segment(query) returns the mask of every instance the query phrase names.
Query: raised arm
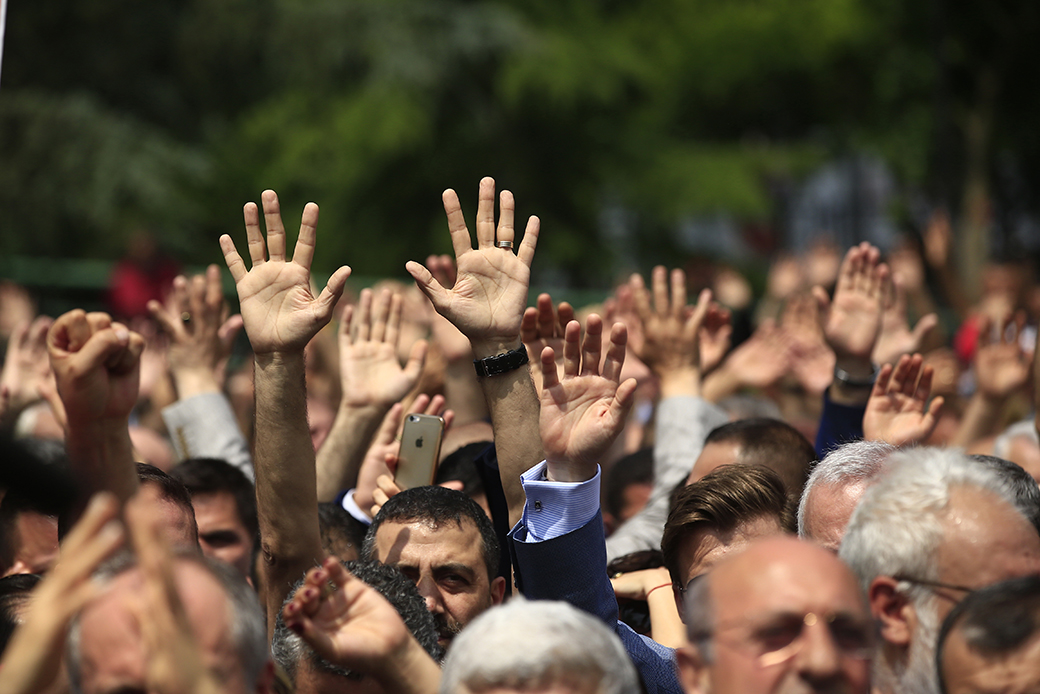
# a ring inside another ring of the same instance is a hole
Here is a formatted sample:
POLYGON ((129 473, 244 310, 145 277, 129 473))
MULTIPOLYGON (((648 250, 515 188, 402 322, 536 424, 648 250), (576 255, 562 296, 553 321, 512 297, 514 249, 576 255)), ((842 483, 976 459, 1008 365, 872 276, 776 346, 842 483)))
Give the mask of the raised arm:
POLYGON ((80 489, 80 502, 68 521, 75 522, 91 495, 101 491, 110 491, 123 504, 137 492, 138 482, 128 428, 129 417, 138 397, 141 354, 144 348, 144 339, 104 313, 87 313, 78 309, 58 317, 48 334, 48 349, 57 387, 67 417, 66 448, 80 489))
POLYGON ((937 397, 929 403, 934 367, 924 365, 920 354, 902 356, 894 368, 891 364, 883 364, 866 407, 863 424, 864 439, 882 441, 898 446, 922 443, 931 435, 938 423, 938 416, 943 403, 943 397, 937 397))
POLYGON ((527 301, 530 273, 539 231, 539 218, 530 216, 522 240, 516 243, 514 237, 514 199, 509 191, 501 191, 499 222, 495 224, 495 182, 485 177, 480 184, 476 226, 477 246, 473 247, 457 195, 453 190, 444 191, 443 200, 456 260, 457 272, 453 287, 445 287, 421 264, 411 261, 405 266, 438 312, 454 324, 470 341, 475 361, 492 366, 509 364, 508 371, 481 377, 480 382, 492 421, 501 476, 512 520, 522 509, 524 498, 519 479, 522 472, 542 459, 541 442, 530 424, 537 417, 538 403, 529 371, 519 362, 510 362, 524 352, 520 340, 520 325, 527 301))
POLYGON ((318 501, 332 501, 339 493, 356 485, 360 467, 370 443, 384 417, 393 405, 408 394, 419 380, 427 347, 425 341, 419 341, 413 346, 407 363, 403 368, 397 358, 397 348, 402 312, 402 298, 388 290, 375 297, 370 289, 363 289, 357 307, 348 309, 343 315, 338 333, 342 395, 341 403, 331 430, 317 455, 318 501))
POLYGON ((228 308, 223 296, 219 267, 211 264, 204 275, 197 275, 189 280, 182 276, 176 278, 165 304, 149 301, 148 310, 170 338, 166 356, 168 369, 176 390, 177 402, 163 409, 162 415, 178 458, 209 457, 222 459, 243 471, 251 480, 254 475, 249 445, 238 426, 228 399, 222 391, 222 369, 231 351, 231 343, 242 325, 241 315, 228 316, 228 308))
POLYGON ((286 260, 286 237, 275 192, 266 190, 261 196, 268 236, 265 244, 255 203, 246 204, 244 214, 251 269, 247 270, 229 235, 220 236, 220 246, 237 288, 244 325, 255 355, 256 436, 255 455, 257 506, 261 535, 269 636, 273 631, 276 615, 293 583, 306 571, 324 558, 318 525, 315 458, 307 422, 304 349, 310 340, 331 318, 336 301, 342 293, 351 269, 343 266, 334 273, 318 297, 313 296, 310 286, 310 268, 315 245, 318 206, 310 202, 305 208, 292 260, 286 260))

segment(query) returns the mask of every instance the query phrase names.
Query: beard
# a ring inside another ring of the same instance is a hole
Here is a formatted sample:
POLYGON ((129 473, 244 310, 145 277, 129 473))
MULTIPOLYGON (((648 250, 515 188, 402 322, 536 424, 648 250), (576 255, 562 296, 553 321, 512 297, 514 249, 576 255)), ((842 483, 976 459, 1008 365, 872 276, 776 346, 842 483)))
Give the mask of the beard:
POLYGON ((444 648, 446 649, 456 635, 460 633, 464 626, 448 614, 433 614, 439 640, 444 648))
POLYGON ((935 662, 935 650, 940 624, 937 601, 933 597, 917 601, 915 606, 918 622, 909 651, 908 660, 904 669, 896 674, 896 686, 895 691, 899 694, 940 694, 935 662))

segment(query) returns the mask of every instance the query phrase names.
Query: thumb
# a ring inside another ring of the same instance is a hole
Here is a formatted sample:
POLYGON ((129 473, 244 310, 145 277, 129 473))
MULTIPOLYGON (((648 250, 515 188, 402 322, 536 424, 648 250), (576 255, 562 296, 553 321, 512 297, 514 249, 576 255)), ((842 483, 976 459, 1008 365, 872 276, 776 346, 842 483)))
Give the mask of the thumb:
POLYGON ((414 261, 409 261, 405 266, 407 271, 414 279, 418 287, 428 298, 438 311, 445 305, 448 292, 437 280, 426 267, 414 261))

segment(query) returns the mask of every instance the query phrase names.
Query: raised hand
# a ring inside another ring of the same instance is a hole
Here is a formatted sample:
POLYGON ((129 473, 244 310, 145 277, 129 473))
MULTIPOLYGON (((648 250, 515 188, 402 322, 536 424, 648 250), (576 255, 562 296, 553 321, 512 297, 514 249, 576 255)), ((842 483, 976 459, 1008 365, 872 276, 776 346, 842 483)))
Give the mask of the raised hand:
POLYGON ((880 329, 872 354, 872 361, 877 364, 893 364, 904 355, 919 351, 926 335, 938 324, 938 316, 933 313, 921 317, 916 326, 911 330, 907 320, 907 300, 903 280, 899 275, 889 274, 884 277, 882 283, 882 313, 880 329))
POLYGON ((810 295, 804 293, 795 295, 789 298, 783 310, 781 327, 789 340, 792 348, 792 372, 799 384, 809 393, 820 396, 832 382, 835 357, 833 350, 826 344, 820 323, 820 310, 817 301, 810 295))
POLYGON ((706 374, 716 368, 723 360, 730 348, 731 344, 732 327, 730 310, 713 302, 709 306, 702 323, 699 334, 699 344, 700 364, 702 372, 706 374))
POLYGON ((49 331, 47 341, 51 365, 55 374, 57 390, 64 405, 69 427, 101 421, 112 421, 125 428, 138 396, 140 359, 145 344, 143 338, 103 313, 89 313, 76 309, 59 317, 49 331))
POLYGON ((495 181, 485 177, 480 184, 476 226, 477 248, 473 247, 457 195, 453 190, 446 190, 442 196, 456 259, 456 275, 453 287, 446 287, 425 267, 411 260, 405 267, 439 313, 450 321, 470 340, 478 359, 516 348, 530 280, 530 267, 533 260, 539 229, 539 219, 533 216, 529 218, 523 238, 514 255, 514 200, 510 191, 502 191, 500 198, 500 218, 496 229, 494 213, 495 181))
POLYGON ((373 588, 351 574, 336 557, 328 557, 320 567, 309 570, 303 584, 281 612, 285 624, 311 646, 314 651, 327 661, 355 672, 370 674, 383 683, 404 672, 432 674, 434 691, 438 674, 436 665, 416 642, 395 608, 373 588))
POLYGON ((547 462, 549 480, 568 482, 584 481, 594 476, 597 464, 623 428, 637 386, 635 379, 618 382, 625 357, 627 334, 625 326, 619 323, 613 326, 605 360, 601 361, 603 323, 598 315, 593 314, 587 319, 584 342, 579 347, 580 327, 576 320, 566 325, 562 379, 557 372, 554 349, 546 346, 539 358, 543 382, 540 397, 540 431, 547 462))
POLYGON ((0 415, 5 421, 15 416, 28 406, 40 400, 44 393, 40 390, 53 383, 53 374, 48 357, 46 337, 54 321, 49 316, 39 316, 31 322, 24 322, 15 327, 9 339, 0 380, 0 415))
POLYGON ((340 267, 330 278, 318 297, 313 296, 310 285, 310 269, 315 246, 318 205, 309 202, 304 209, 301 225, 292 260, 286 261, 286 234, 282 222, 277 195, 269 190, 261 194, 267 232, 266 245, 260 227, 258 210, 255 203, 247 203, 243 209, 251 266, 248 272, 229 235, 221 235, 220 244, 227 265, 236 283, 244 325, 254 353, 260 355, 278 352, 301 352, 309 341, 331 318, 336 302, 342 293, 351 269, 346 266, 340 267))
POLYGON ((215 265, 209 265, 205 274, 192 277, 190 281, 182 275, 177 277, 164 305, 156 301, 149 301, 148 310, 170 339, 167 354, 168 366, 182 399, 201 392, 219 390, 220 384, 218 369, 230 354, 234 337, 242 326, 241 315, 228 316, 229 311, 223 296, 219 268, 215 265))
POLYGON ((664 267, 658 266, 652 271, 652 306, 650 293, 639 275, 633 275, 630 283, 643 334, 643 346, 636 354, 661 381, 662 398, 678 394, 699 395, 701 370, 700 357, 700 330, 711 301, 710 290, 701 291, 696 307, 686 306, 686 278, 683 270, 675 269, 669 275, 664 267), (671 292, 669 297, 669 279, 671 292))
MULTIPOLYGON (((471 360, 473 352, 468 338, 446 318, 431 310, 429 327, 432 340, 437 346, 446 361, 450 364, 458 362, 471 360)), ((456 279, 456 269, 454 261, 448 255, 432 255, 427 258, 426 265, 438 283, 445 287, 453 287, 456 279)))
POLYGON ((824 321, 824 336, 836 355, 839 366, 844 367, 843 362, 866 364, 867 374, 853 374, 867 376, 871 370, 870 358, 881 327, 882 303, 882 285, 888 274, 887 266, 879 263, 880 251, 865 241, 848 251, 842 263, 832 303, 821 287, 814 288, 814 295, 826 317, 824 321))
POLYGON ((1024 318, 1020 316, 1018 320, 1008 319, 996 325, 986 318, 980 319, 979 334, 979 346, 976 352, 974 363, 976 387, 981 396, 993 401, 1003 401, 1015 392, 1025 387, 1029 380, 1032 356, 1023 349, 1020 343, 1020 336, 1024 318))
POLYGON ((929 404, 933 371, 933 367, 924 365, 920 354, 902 356, 894 369, 891 364, 886 364, 881 368, 867 404, 863 421, 864 439, 882 441, 898 446, 922 442, 928 438, 936 427, 943 402, 943 397, 937 397, 929 404))
MULTIPOLYGON (((568 302, 561 302, 558 307, 554 307, 551 296, 547 293, 541 293, 537 299, 537 306, 527 308, 524 313, 521 325, 521 340, 527 349, 531 363, 536 363, 545 347, 551 347, 556 355, 558 366, 562 362, 564 333, 567 324, 575 317, 573 308, 568 302)), ((540 390, 541 386, 539 370, 531 370, 536 389, 540 390)))
POLYGON ((704 386, 704 397, 714 403, 744 387, 765 388, 772 386, 790 371, 794 353, 793 342, 788 333, 767 319, 748 339, 732 351, 719 368, 706 378, 704 386))
POLYGON ((417 382, 421 374, 427 348, 426 341, 419 341, 413 346, 407 364, 402 368, 397 357, 397 345, 401 320, 402 298, 386 289, 375 299, 370 289, 363 289, 357 307, 348 307, 343 316, 338 334, 343 403, 349 406, 365 406, 374 405, 385 408, 404 398, 417 382))

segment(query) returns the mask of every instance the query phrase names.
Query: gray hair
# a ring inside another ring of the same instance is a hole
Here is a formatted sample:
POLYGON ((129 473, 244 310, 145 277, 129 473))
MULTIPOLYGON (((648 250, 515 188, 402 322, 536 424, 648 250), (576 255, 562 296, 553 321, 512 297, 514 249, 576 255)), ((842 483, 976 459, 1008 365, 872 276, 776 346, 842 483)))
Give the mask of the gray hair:
POLYGON ((456 694, 463 691, 480 692, 496 687, 527 689, 559 683, 591 683, 598 694, 629 694, 639 690, 638 675, 619 638, 599 620, 566 603, 551 601, 530 601, 517 597, 502 605, 489 609, 468 625, 455 640, 445 661, 440 687, 441 694, 456 694))
MULTIPOLYGON (((905 575, 934 580, 938 578, 935 556, 943 537, 942 523, 953 488, 971 487, 988 492, 1005 501, 1019 513, 1011 486, 1000 474, 975 462, 959 451, 935 448, 917 448, 895 453, 889 458, 886 472, 864 495, 852 516, 838 555, 853 569, 865 591, 876 577, 905 575)), ((899 589, 916 600, 924 596, 907 582, 902 582, 899 589)))
POLYGON ((817 463, 809 476, 800 499, 797 514, 798 537, 806 538, 806 517, 809 495, 816 485, 832 486, 849 486, 859 483, 865 483, 879 475, 889 456, 898 449, 894 446, 885 442, 861 440, 844 444, 832 450, 817 463))
MULTIPOLYGON (((210 559, 187 549, 173 549, 176 560, 191 562, 202 568, 219 583, 228 601, 231 641, 238 654, 245 682, 250 685, 259 679, 270 657, 267 641, 265 619, 256 594, 235 569, 224 563, 210 559)), ((81 659, 80 649, 81 633, 79 615, 71 624, 66 644, 66 661, 72 694, 81 694, 81 659)), ((110 582, 120 575, 136 567, 136 559, 130 551, 123 551, 105 563, 95 574, 95 580, 110 582)))

